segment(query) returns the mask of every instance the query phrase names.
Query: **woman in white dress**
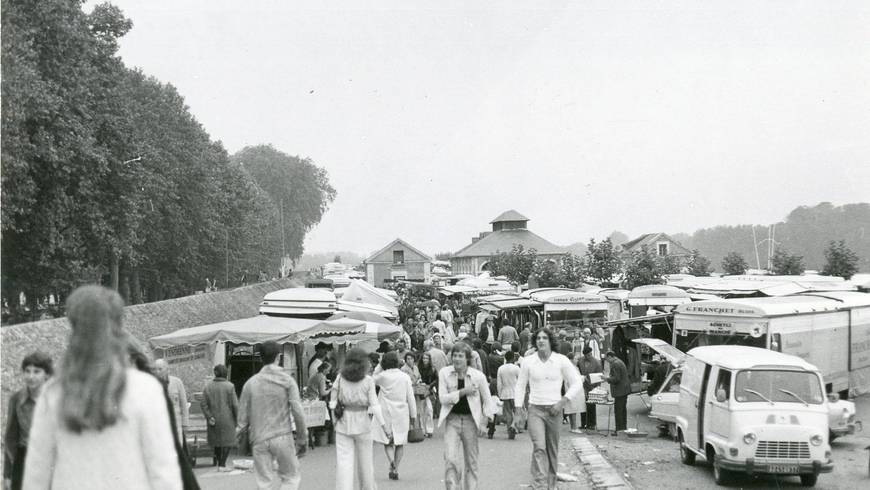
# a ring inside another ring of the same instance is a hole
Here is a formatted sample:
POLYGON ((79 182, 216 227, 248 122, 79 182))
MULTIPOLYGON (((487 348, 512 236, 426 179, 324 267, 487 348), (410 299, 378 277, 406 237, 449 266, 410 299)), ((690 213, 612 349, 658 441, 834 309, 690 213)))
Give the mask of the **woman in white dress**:
MULTIPOLYGON (((586 409, 585 400, 585 394, 581 391, 579 395, 573 400, 568 402, 564 409, 564 414, 568 417, 570 424, 570 429, 572 433, 582 434, 583 432, 578 425, 578 414, 585 413, 586 409)), ((572 365, 579 371, 578 363, 582 355, 578 352, 573 354, 570 358, 572 365)))
POLYGON ((416 406, 411 379, 407 374, 399 370, 399 360, 396 351, 386 352, 381 361, 382 371, 374 375, 374 380, 380 391, 378 396, 384 421, 384 427, 376 424, 372 427, 372 436, 374 441, 384 444, 385 452, 390 463, 389 479, 398 480, 398 469, 403 453, 403 448, 407 441, 407 437, 411 421, 417 418, 416 406), (392 438, 386 434, 383 427, 388 428, 392 438))

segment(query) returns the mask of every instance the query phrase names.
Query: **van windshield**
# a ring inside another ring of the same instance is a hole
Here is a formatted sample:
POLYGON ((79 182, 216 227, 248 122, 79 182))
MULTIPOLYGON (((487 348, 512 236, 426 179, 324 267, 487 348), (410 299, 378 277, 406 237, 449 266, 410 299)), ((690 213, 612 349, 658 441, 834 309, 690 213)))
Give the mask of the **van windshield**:
POLYGON ((815 373, 803 371, 771 370, 745 370, 739 372, 736 377, 734 394, 737 402, 762 402, 767 401, 792 403, 822 404, 824 399, 820 380, 815 373))

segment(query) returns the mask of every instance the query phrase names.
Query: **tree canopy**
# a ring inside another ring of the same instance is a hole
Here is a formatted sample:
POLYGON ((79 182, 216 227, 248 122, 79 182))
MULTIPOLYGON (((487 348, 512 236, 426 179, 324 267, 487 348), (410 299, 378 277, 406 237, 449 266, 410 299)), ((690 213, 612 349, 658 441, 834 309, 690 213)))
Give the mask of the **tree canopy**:
POLYGON ((285 234, 290 257, 301 255, 304 236, 320 219, 335 195, 325 171, 306 159, 285 155, 268 146, 242 150, 247 165, 239 165, 200 125, 174 87, 124 65, 117 54, 118 40, 133 27, 117 7, 102 3, 86 15, 79 0, 45 0, 37 2, 2 1, 2 255, 2 295, 14 309, 20 291, 26 294, 31 312, 38 300, 52 293, 62 301, 67 292, 83 282, 97 282, 117 287, 130 304, 188 294, 202 287, 204 277, 217 278, 221 287, 236 283, 242 271, 262 269, 276 276, 280 260, 280 200, 285 203, 285 234))
POLYGON ((848 280, 858 271, 858 264, 859 260, 857 255, 847 247, 843 239, 838 241, 831 241, 828 247, 825 251, 826 263, 822 271, 823 275, 838 276, 848 280))
POLYGON ((618 248, 613 244, 609 238, 597 243, 593 237, 589 242, 584 260, 585 264, 585 276, 589 279, 597 283, 610 282, 613 277, 619 273, 622 267, 622 261, 619 256, 618 248))
POLYGON ((787 251, 779 247, 774 253, 771 259, 772 268, 771 272, 776 275, 799 275, 803 273, 805 269, 803 265, 803 257, 795 254, 791 254, 787 251))
POLYGON ((652 253, 648 247, 644 245, 641 250, 632 252, 630 258, 626 261, 625 268, 623 287, 630 290, 636 287, 646 285, 660 284, 664 283, 663 276, 666 273, 663 265, 666 265, 661 261, 652 253))
POLYGON ((748 269, 748 265, 743 256, 736 252, 731 251, 722 260, 721 266, 725 274, 730 275, 740 275, 745 274, 748 269))
POLYGON ((490 257, 488 264, 488 268, 492 275, 500 276, 504 276, 511 282, 515 284, 522 284, 527 282, 534 271, 538 260, 537 256, 537 252, 534 248, 526 249, 520 244, 515 244, 510 252, 501 252, 490 257))
POLYGON ((693 249, 691 254, 688 259, 686 265, 687 273, 696 276, 709 276, 712 271, 711 261, 700 253, 697 249, 693 249))

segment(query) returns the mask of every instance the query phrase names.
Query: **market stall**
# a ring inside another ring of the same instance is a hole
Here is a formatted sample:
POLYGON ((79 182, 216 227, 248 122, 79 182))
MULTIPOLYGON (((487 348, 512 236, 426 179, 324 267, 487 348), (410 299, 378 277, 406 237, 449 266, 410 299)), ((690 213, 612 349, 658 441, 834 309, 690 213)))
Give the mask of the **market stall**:
POLYGON ((172 333, 151 338, 149 342, 157 357, 188 355, 190 362, 200 362, 227 365, 229 372, 228 379, 233 382, 239 394, 245 381, 262 368, 259 347, 265 341, 275 341, 284 346, 282 366, 303 386, 308 377, 307 366, 303 361, 316 343, 344 346, 351 344, 374 348, 380 341, 397 338, 400 334, 400 329, 378 315, 361 319, 352 317, 361 313, 340 313, 326 320, 260 315, 256 317, 178 330, 172 333), (207 355, 209 351, 214 352, 213 356, 197 354, 201 352, 207 355))

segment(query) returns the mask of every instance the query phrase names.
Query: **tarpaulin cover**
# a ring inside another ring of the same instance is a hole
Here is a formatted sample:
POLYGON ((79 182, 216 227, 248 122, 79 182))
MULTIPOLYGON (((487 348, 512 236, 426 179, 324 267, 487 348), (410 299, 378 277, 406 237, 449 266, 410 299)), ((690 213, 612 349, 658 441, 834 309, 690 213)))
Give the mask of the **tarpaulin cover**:
POLYGON ((260 315, 252 318, 182 329, 172 333, 154 337, 148 340, 154 349, 163 349, 183 345, 196 345, 221 341, 242 344, 254 344, 270 341, 281 343, 300 343, 308 340, 335 344, 368 340, 383 340, 399 337, 399 327, 391 324, 344 318, 323 321, 318 320, 260 315))
POLYGON ((360 280, 354 280, 345 290, 338 302, 338 309, 345 311, 370 311, 384 317, 397 318, 398 316, 397 302, 376 288, 364 281, 360 280))
POLYGON ((318 324, 321 320, 259 315, 255 317, 183 329, 167 334, 151 338, 149 342, 153 348, 167 348, 182 345, 195 345, 220 341, 238 343, 256 344, 271 340, 280 343, 296 343, 304 340, 303 332, 318 324))

